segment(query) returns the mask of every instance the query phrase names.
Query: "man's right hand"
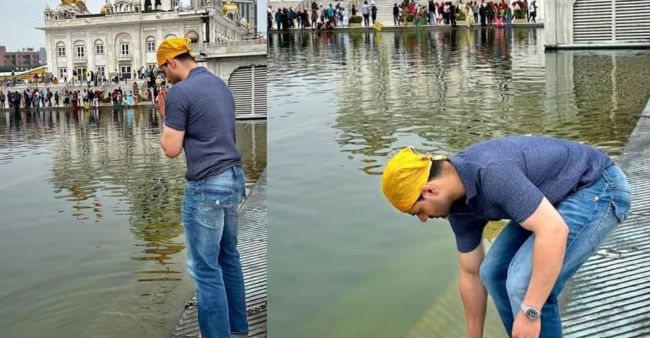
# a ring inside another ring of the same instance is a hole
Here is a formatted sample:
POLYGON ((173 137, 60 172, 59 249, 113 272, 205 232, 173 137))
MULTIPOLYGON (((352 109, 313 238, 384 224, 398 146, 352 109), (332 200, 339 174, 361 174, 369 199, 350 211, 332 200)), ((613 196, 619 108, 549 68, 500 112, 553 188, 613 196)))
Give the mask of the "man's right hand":
POLYGON ((167 92, 164 88, 161 88, 156 99, 157 111, 159 112, 161 120, 163 120, 164 122, 165 116, 165 104, 166 100, 167 92))
POLYGON ((479 273, 479 269, 484 257, 484 251, 482 243, 477 248, 470 252, 460 254, 460 289, 461 297, 464 306, 468 338, 481 338, 483 335, 483 330, 486 313, 487 301, 487 293, 480 279, 479 273))

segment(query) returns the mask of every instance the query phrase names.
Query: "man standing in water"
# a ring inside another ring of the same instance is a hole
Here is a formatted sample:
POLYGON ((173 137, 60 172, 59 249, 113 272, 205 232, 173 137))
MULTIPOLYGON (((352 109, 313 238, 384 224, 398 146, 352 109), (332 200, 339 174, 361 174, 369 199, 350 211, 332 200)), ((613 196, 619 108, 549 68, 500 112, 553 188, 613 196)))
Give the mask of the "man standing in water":
POLYGON ((516 338, 540 337, 562 338, 562 328, 558 303, 558 297, 566 282, 593 253, 611 230, 628 216, 630 205, 630 190, 625 175, 605 153, 585 145, 547 137, 515 136, 488 141, 471 146, 450 159, 420 154, 409 147, 399 152, 388 162, 382 177, 382 190, 392 205, 401 211, 418 217, 423 223, 430 218, 448 217, 455 236, 460 258, 460 292, 464 305, 468 337, 481 337, 486 313, 486 291, 491 295, 508 334, 516 338), (482 243, 482 233, 487 221, 505 219, 511 220, 503 229, 485 256, 482 243))
POLYGON ((163 41, 157 51, 157 64, 170 83, 175 84, 166 92, 162 91, 157 98, 157 108, 164 123, 160 143, 167 157, 175 159, 184 149, 187 165, 187 182, 183 204, 183 220, 186 239, 188 272, 195 282, 197 290, 199 327, 203 338, 247 337, 248 329, 244 282, 237 245, 238 219, 238 206, 245 193, 244 176, 235 140, 235 106, 231 92, 224 82, 205 68, 198 65, 190 53, 190 41, 185 38, 172 38, 163 41))

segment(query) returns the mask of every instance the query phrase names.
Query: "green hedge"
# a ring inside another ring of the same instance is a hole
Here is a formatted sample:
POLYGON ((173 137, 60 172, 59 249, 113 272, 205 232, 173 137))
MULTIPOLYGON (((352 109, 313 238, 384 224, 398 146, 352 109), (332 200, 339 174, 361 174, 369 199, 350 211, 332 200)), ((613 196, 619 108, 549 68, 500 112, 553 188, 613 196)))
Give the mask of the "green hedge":
POLYGON ((359 16, 354 15, 356 16, 351 16, 349 20, 349 23, 360 23, 362 22, 362 18, 363 17, 359 16))
POLYGON ((514 11, 514 15, 516 19, 526 19, 527 17, 527 10, 523 9, 515 9, 514 11))

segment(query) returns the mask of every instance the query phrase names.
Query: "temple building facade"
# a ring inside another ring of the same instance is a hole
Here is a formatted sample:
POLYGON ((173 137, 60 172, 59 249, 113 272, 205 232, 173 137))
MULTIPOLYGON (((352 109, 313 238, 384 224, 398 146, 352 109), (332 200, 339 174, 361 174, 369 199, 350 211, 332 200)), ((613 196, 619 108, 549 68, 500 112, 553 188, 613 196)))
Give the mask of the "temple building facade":
POLYGON ((118 74, 130 79, 138 69, 156 66, 156 48, 165 39, 171 37, 187 37, 194 45, 228 43, 235 42, 254 37, 255 3, 249 0, 221 2, 217 0, 192 0, 189 7, 182 7, 177 0, 108 0, 98 13, 90 13, 83 0, 61 0, 60 4, 54 9, 46 7, 44 11, 45 25, 41 28, 45 33, 48 71, 58 78, 71 78, 72 73, 83 74, 90 70, 108 77, 118 74))

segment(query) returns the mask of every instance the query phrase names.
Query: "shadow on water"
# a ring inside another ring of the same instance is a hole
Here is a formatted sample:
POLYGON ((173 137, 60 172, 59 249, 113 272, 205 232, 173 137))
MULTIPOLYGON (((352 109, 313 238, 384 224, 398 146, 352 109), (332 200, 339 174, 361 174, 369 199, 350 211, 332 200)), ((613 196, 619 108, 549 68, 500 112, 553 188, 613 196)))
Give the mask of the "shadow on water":
MULTIPOLYGON (((269 94, 271 158, 269 189, 275 197, 269 201, 274 232, 270 244, 270 281, 273 291, 269 296, 275 310, 269 313, 269 330, 284 337, 367 337, 460 337, 464 331, 461 303, 457 295, 457 270, 452 236, 447 221, 435 221, 423 227, 391 210, 379 191, 379 175, 385 162, 397 150, 409 144, 426 151, 451 155, 478 141, 514 134, 541 134, 561 137, 597 146, 614 157, 620 154, 650 94, 650 52, 641 50, 544 52, 543 29, 486 29, 430 30, 372 33, 301 32, 269 35, 269 94)), ((504 336, 494 312, 490 309, 486 337, 504 336)), ((490 227, 486 238, 495 238, 500 225, 490 227)))
MULTIPOLYGON (((152 109, 84 111, 26 111, 2 113, 3 119, 0 123, 0 172, 5 180, 0 185, 0 193, 11 197, 0 207, 8 224, 0 227, 4 245, 0 252, 6 254, 22 246, 37 248, 6 267, 13 272, 0 294, 2 304, 29 302, 27 306, 5 307, 0 322, 4 333, 12 333, 11 337, 30 336, 69 337, 100 332, 121 337, 166 336, 174 324, 174 316, 192 291, 192 285, 185 271, 184 238, 180 215, 184 185, 185 161, 183 156, 172 160, 165 157, 159 146, 160 121, 152 109), (30 323, 26 331, 19 323, 30 323), (58 325, 72 321, 79 324, 58 325)), ((236 122, 238 143, 249 185, 254 183, 266 166, 266 121, 261 121, 236 122)))

